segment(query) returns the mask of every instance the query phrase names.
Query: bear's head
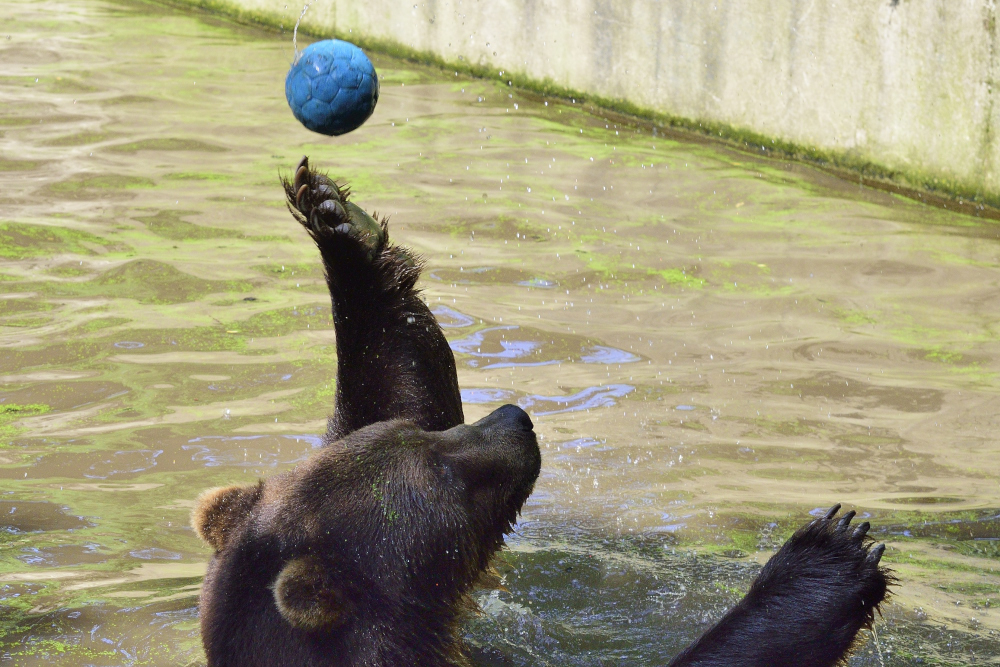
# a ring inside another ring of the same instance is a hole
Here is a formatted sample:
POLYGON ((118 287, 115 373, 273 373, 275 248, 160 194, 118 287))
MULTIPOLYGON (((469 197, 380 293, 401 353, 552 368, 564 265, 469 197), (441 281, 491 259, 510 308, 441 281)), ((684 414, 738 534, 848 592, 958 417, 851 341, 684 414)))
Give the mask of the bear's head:
POLYGON ((455 632, 464 610, 469 610, 469 592, 490 570, 490 563, 532 489, 540 468, 540 454, 531 421, 522 409, 508 404, 478 422, 430 433, 405 420, 376 423, 330 444, 292 470, 252 485, 213 489, 203 493, 191 518, 197 533, 216 551, 203 585, 201 600, 202 631, 210 665, 326 665, 459 664, 461 656, 455 632))

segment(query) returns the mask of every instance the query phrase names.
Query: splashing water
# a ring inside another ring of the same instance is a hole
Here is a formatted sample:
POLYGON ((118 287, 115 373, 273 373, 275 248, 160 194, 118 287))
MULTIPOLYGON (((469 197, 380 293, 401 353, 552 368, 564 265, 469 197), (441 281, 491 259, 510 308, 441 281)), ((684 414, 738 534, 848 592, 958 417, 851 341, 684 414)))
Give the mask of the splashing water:
POLYGON ((507 589, 484 601, 487 614, 468 627, 482 664, 662 664, 738 596, 767 555, 818 505, 855 501, 906 578, 871 640, 851 665, 986 664, 1000 659, 996 596, 1000 494, 996 467, 1000 360, 988 304, 995 303, 997 226, 858 187, 802 165, 766 159, 591 115, 575 104, 524 96, 515 89, 376 56, 390 113, 333 145, 317 143, 264 95, 287 64, 287 39, 155 5, 83 0, 12 0, 5 5, 20 31, 0 43, 0 200, 0 516, 0 652, 17 664, 200 664, 196 593, 209 555, 187 525, 192 501, 206 487, 254 481, 293 465, 314 450, 335 396, 336 358, 326 283, 313 246, 281 207, 275 175, 305 154, 353 186, 359 204, 392 215, 393 240, 419 250, 429 265, 421 286, 453 343, 469 422, 508 402, 530 401, 544 466, 502 563, 507 589), (163 72, 164 58, 202 74, 195 80, 163 72))
POLYGON ((297 34, 300 24, 311 4, 311 2, 305 3, 295 24, 293 31, 293 66, 298 63, 301 53, 297 48, 297 34))

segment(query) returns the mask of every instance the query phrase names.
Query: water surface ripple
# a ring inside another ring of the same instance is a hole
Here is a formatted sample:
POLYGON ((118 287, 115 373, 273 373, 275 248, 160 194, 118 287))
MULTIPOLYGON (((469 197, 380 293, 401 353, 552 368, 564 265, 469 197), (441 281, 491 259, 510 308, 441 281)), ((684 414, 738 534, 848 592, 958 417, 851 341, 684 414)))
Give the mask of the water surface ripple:
MULTIPOLYGON (((315 249, 285 210, 276 178, 304 155, 352 185, 356 202, 391 218, 391 234, 426 258, 425 295, 453 344, 470 421, 509 401, 528 408, 542 438, 543 473, 501 564, 508 591, 480 595, 485 613, 467 629, 480 664, 566 665, 657 664, 677 651, 734 601, 775 547, 816 508, 842 502, 866 512, 904 584, 852 665, 997 664, 1000 660, 1000 444, 1000 325, 1000 227, 841 181, 806 166, 758 158, 702 140, 629 125, 577 105, 376 56, 383 92, 375 116, 358 131, 335 140, 306 132, 288 112, 281 90, 291 55, 290 38, 152 4, 106 0, 9 0, 0 11, 10 33, 0 33, 0 637, 0 661, 20 665, 181 665, 202 663, 195 600, 209 554, 187 525, 198 492, 287 469, 314 450, 333 401, 336 357, 326 289, 315 249)), ((288 26, 301 8, 288 6, 288 26)))

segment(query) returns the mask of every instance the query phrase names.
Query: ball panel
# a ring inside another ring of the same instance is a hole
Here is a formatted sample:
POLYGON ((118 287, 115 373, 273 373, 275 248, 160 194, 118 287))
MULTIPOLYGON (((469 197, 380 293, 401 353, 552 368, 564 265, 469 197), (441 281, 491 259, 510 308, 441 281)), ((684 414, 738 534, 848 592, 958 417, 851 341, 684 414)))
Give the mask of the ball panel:
POLYGON ((324 120, 329 116, 329 105, 316 99, 311 99, 301 107, 299 119, 302 124, 309 129, 321 133, 324 126, 324 120))
POLYGON ((311 45, 301 52, 299 60, 293 64, 286 78, 286 97, 295 117, 310 130, 330 135, 339 135, 356 129, 372 115, 379 96, 379 85, 377 75, 371 62, 359 48, 352 44, 338 40, 325 40, 311 45))
POLYGON ((315 77, 312 82, 312 96, 317 99, 329 103, 334 99, 341 87, 338 86, 334 76, 328 75, 315 77))
POLYGON ((357 90, 361 83, 362 75, 356 72, 349 72, 343 79, 340 85, 345 88, 350 88, 357 90))
POLYGON ((308 71, 310 76, 322 75, 328 71, 332 59, 327 54, 320 52, 315 52, 307 54, 303 50, 302 66, 305 71, 308 71))
POLYGON ((335 59, 332 64, 330 71, 331 76, 336 79, 341 86, 349 78, 351 73, 347 62, 343 59, 335 59))
POLYGON ((294 111, 296 107, 301 107, 310 97, 311 83, 309 78, 305 73, 300 71, 295 73, 286 80, 286 96, 294 111))

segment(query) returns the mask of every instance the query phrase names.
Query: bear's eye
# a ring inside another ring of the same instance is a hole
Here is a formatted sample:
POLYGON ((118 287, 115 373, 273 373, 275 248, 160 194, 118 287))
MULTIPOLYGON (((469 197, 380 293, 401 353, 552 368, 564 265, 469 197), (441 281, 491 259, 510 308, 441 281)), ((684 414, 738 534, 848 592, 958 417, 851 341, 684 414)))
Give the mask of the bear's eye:
POLYGON ((439 456, 432 466, 439 480, 444 483, 451 485, 455 482, 455 470, 454 465, 443 457, 439 456))
POLYGON ((450 486, 454 484, 456 480, 456 471, 454 462, 444 453, 432 450, 428 450, 426 453, 427 466, 434 478, 435 483, 450 486))

